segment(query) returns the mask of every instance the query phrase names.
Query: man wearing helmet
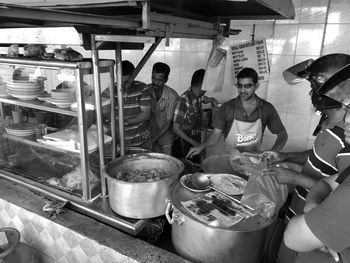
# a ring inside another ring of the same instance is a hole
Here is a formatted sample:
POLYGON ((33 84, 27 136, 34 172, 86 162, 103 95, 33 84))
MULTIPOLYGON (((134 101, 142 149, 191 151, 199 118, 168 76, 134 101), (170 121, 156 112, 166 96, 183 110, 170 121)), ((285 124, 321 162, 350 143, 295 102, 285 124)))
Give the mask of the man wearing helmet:
MULTIPOLYGON (((302 172, 298 172, 280 167, 274 167, 266 170, 263 174, 274 176, 279 183, 295 185, 295 191, 289 208, 285 214, 286 219, 289 220, 296 215, 303 213, 306 196, 310 188, 314 186, 320 179, 337 174, 350 164, 350 155, 343 152, 349 150, 347 149, 344 136, 343 121, 346 112, 342 107, 341 103, 320 94, 318 91, 326 81, 332 77, 335 73, 346 65, 350 63, 350 56, 343 54, 331 54, 322 57, 311 63, 302 73, 304 78, 311 82, 311 91, 312 103, 318 110, 322 112, 322 116, 317 135, 314 145, 312 149, 301 153, 277 153, 276 157, 269 162, 273 164, 281 162, 293 162, 303 164, 302 172)), ((298 253, 287 248, 282 243, 278 258, 278 262, 322 262, 328 255, 320 251, 314 251, 307 253, 298 253)), ((270 154, 262 155, 266 157, 270 154)), ((298 74, 298 78, 302 77, 298 74)))
MULTIPOLYGON (((327 184, 323 181, 319 181, 310 191, 307 200, 308 206, 304 207, 305 213, 299 216, 294 217, 290 222, 285 232, 284 239, 287 246, 296 251, 310 251, 327 247, 326 250, 330 251, 335 261, 346 262, 350 262, 350 196, 350 165, 338 174, 327 180, 327 184), (323 187, 328 186, 328 189, 323 187)), ((317 92, 328 97, 342 104, 347 113, 344 119, 345 133, 344 133, 347 151, 344 151, 344 155, 349 155, 350 150, 350 112, 349 108, 350 102, 350 64, 348 64, 334 74, 317 92)), ((348 166, 350 162, 346 162, 348 166)))

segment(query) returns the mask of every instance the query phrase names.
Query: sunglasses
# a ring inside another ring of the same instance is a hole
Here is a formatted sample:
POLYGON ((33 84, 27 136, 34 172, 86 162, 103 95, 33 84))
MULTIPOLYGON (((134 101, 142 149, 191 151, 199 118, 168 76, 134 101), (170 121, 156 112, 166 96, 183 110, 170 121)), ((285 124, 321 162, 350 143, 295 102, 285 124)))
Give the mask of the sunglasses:
POLYGON ((248 89, 252 88, 255 84, 253 83, 249 83, 245 84, 237 83, 236 85, 237 89, 243 89, 241 88, 248 89))

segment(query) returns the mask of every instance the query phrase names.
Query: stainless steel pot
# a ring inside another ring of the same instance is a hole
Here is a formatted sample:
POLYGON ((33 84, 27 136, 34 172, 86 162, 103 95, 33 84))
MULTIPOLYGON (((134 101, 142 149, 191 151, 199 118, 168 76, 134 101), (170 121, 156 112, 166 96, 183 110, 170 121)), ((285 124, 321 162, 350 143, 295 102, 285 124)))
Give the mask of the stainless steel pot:
POLYGON ((267 219, 257 216, 244 220, 229 228, 222 228, 212 227, 201 222, 190 214, 182 205, 181 202, 193 199, 203 193, 194 193, 186 189, 178 182, 172 186, 166 212, 166 216, 170 224, 172 224, 172 241, 176 251, 182 256, 195 262, 222 263, 235 262, 256 263, 261 261, 267 229, 267 226, 271 224, 274 219, 267 219), (172 218, 170 214, 173 209, 172 218))
POLYGON ((164 214, 166 207, 166 201, 169 197, 169 193, 170 185, 176 180, 183 170, 184 166, 183 163, 175 158, 168 155, 157 153, 139 153, 141 154, 126 155, 120 158, 117 158, 107 165, 106 169, 107 175, 106 175, 109 199, 111 209, 118 214, 126 217, 139 219, 156 217, 164 214), (161 168, 166 172, 170 172, 173 176, 159 181, 149 182, 138 182, 140 183, 122 181, 114 178, 119 171, 125 171, 139 169, 149 169, 152 168, 161 168))

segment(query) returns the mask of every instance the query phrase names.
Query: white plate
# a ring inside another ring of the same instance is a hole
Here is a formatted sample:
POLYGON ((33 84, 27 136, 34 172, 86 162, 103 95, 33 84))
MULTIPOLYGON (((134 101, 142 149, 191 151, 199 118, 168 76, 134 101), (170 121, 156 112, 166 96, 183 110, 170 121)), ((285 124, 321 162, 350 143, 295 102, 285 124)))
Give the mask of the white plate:
POLYGON ((238 176, 230 174, 210 174, 210 179, 214 187, 230 195, 238 195, 243 194, 246 186, 247 182, 246 180, 238 176))
POLYGON ((198 192, 196 193, 202 192, 206 192, 212 189, 207 189, 201 190, 197 189, 191 182, 190 177, 191 179, 192 174, 185 174, 187 175, 183 175, 180 179, 180 182, 182 186, 189 190, 193 192, 198 192))
POLYGON ((13 97, 17 98, 21 100, 34 100, 37 96, 39 94, 32 95, 14 94, 9 93, 9 95, 11 95, 13 97))

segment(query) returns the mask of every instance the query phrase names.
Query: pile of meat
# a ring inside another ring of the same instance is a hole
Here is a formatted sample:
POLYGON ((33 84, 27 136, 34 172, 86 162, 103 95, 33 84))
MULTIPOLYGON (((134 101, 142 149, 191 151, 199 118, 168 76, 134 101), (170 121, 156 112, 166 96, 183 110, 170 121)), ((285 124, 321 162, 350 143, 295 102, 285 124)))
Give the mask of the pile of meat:
POLYGON ((139 169, 124 171, 120 171, 116 174, 115 179, 120 180, 128 182, 148 182, 159 181, 163 179, 168 178, 172 176, 172 173, 168 172, 166 172, 162 169, 158 168, 154 168, 150 169, 145 169, 141 170, 139 169))

